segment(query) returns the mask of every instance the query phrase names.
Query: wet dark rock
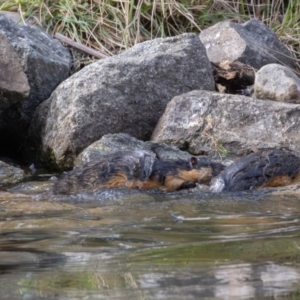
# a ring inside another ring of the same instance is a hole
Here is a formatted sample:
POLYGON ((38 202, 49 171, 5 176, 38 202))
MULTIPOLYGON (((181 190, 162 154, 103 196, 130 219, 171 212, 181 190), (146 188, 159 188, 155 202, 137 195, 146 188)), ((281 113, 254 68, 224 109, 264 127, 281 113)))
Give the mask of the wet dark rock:
POLYGON ((57 41, 53 39, 44 32, 34 27, 28 26, 20 26, 0 14, 0 32, 10 43, 18 57, 20 65, 21 65, 30 85, 31 91, 29 97, 24 103, 22 107, 22 118, 30 120, 35 109, 40 103, 47 99, 58 84, 68 77, 71 65, 71 57, 68 49, 64 47, 57 41))
POLYGON ((230 155, 234 157, 247 154, 254 148, 280 148, 285 147, 300 152, 300 139, 299 135, 300 125, 300 105, 278 102, 267 100, 252 99, 248 97, 204 91, 193 91, 186 94, 175 97, 170 101, 152 136, 152 141, 170 144, 174 145, 191 153, 196 155, 203 154, 208 154, 212 157, 226 157, 230 155))
POLYGON ((226 21, 218 23, 202 31, 200 35, 200 39, 206 48, 208 57, 210 61, 217 63, 223 60, 228 60, 232 61, 237 60, 258 69, 267 64, 274 63, 279 63, 295 69, 296 66, 293 59, 294 57, 285 45, 280 42, 274 32, 271 30, 259 20, 253 19, 243 24, 237 24, 232 22, 226 21))
MULTIPOLYGON (((0 36, 2 43, 0 63, 1 67, 0 84, 1 98, 4 98, 6 105, 0 108, 0 128, 1 144, 6 146, 6 153, 15 152, 23 146, 27 134, 27 130, 35 110, 38 105, 49 97, 52 92, 62 81, 68 77, 71 66, 71 57, 69 50, 53 39, 44 32, 37 28, 28 26, 20 26, 0 13, 0 36)), ((1 146, 0 152, 5 151, 1 146)))
POLYGON ((38 138, 41 142, 39 150, 42 155, 55 163, 59 167, 64 169, 72 167, 75 157, 85 148, 106 134, 124 132, 142 140, 148 140, 154 128, 166 105, 174 96, 196 89, 215 90, 212 69, 206 55, 205 50, 196 34, 184 34, 179 36, 169 38, 152 40, 139 44, 119 55, 101 60, 86 67, 69 78, 58 87, 51 96, 48 103, 42 103, 35 115, 31 130, 31 135, 38 138))

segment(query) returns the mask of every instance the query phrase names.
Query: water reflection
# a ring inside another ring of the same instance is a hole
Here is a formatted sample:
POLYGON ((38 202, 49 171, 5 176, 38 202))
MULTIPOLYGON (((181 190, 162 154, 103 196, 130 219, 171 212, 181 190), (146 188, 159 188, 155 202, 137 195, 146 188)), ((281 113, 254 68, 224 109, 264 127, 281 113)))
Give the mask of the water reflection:
POLYGON ((164 296, 170 299, 184 297, 184 299, 198 299, 203 298, 226 299, 260 299, 264 297, 277 298, 283 296, 299 281, 299 272, 290 267, 277 265, 270 263, 265 265, 236 264, 217 267, 210 270, 203 270, 203 274, 186 273, 176 276, 171 273, 167 274, 159 273, 144 274, 139 280, 140 287, 144 290, 148 290, 147 296, 151 296, 156 299, 162 297, 161 289, 166 290, 164 296), (153 290, 161 291, 155 294, 153 290), (180 286, 184 290, 179 290, 180 286))
POLYGON ((242 265, 232 265, 221 268, 215 272, 215 277, 219 282, 214 289, 215 296, 216 298, 231 299, 243 299, 265 297, 271 297, 276 298, 283 295, 292 288, 295 283, 299 280, 299 271, 293 268, 269 263, 269 264, 258 266, 253 266, 248 264, 242 265))
POLYGON ((136 191, 125 194, 119 190, 97 195, 79 195, 74 198, 52 199, 45 194, 27 195, 3 193, 0 197, 0 275, 1 299, 264 299, 299 298, 300 278, 300 207, 298 197, 286 196, 260 196, 249 193, 234 195, 221 195, 216 197, 206 193, 142 194, 136 191))

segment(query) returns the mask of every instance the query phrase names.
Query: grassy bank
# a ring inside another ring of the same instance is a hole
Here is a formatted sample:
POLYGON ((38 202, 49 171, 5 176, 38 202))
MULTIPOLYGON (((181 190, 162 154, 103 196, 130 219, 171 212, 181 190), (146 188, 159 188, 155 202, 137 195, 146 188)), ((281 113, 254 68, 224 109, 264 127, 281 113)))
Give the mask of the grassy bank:
POLYGON ((224 0, 101 0, 10 0, 0 0, 0 10, 19 11, 24 20, 29 19, 43 27, 50 33, 59 32, 75 40, 109 55, 114 54, 135 44, 152 38, 171 36, 186 32, 198 32, 220 21, 229 20, 236 22, 243 22, 252 18, 260 19, 276 33, 280 40, 296 52, 299 59, 300 47, 300 0, 279 0, 275 1, 269 0, 234 0, 230 1, 224 0))

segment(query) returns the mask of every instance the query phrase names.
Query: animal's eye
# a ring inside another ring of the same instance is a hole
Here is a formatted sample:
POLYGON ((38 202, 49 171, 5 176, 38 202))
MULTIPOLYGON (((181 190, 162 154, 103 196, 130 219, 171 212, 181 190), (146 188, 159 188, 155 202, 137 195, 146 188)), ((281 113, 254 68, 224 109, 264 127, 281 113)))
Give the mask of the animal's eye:
POLYGON ((197 158, 195 157, 191 157, 190 161, 191 161, 192 166, 195 167, 197 164, 197 158))

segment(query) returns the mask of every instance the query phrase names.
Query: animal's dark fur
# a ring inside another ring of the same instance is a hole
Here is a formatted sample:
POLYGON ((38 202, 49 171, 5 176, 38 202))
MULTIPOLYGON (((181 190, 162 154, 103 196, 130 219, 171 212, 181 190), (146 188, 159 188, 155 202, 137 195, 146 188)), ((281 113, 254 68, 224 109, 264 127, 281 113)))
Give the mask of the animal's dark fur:
MULTIPOLYGON (((153 164, 156 156, 151 152, 145 151, 134 151, 130 152, 125 151, 106 155, 104 155, 100 161, 86 164, 75 168, 71 171, 64 174, 56 183, 54 187, 54 193, 65 194, 73 194, 84 191, 94 192, 100 188, 109 187, 107 182, 114 176, 116 180, 121 185, 126 185, 125 178, 122 174, 126 175, 126 182, 133 182, 136 180, 145 181, 150 176, 153 164)), ((114 187, 113 183, 111 187, 114 187)))
POLYGON ((84 165, 64 174, 56 183, 54 187, 54 193, 61 194, 73 194, 81 192, 94 192, 102 188, 111 188, 121 186, 126 186, 132 188, 149 189, 154 188, 169 191, 173 191, 182 188, 193 187, 198 182, 208 183, 212 177, 225 168, 222 164, 212 163, 207 158, 198 158, 192 157, 191 160, 163 160, 157 159, 154 153, 150 151, 136 150, 138 151, 128 151, 120 152, 109 155, 104 155, 100 161, 84 165))
POLYGON ((210 188, 212 192, 231 191, 239 191, 253 189, 261 187, 275 187, 288 185, 299 179, 300 165, 300 159, 294 152, 287 150, 262 150, 251 154, 236 161, 225 169, 213 180, 210 188))

